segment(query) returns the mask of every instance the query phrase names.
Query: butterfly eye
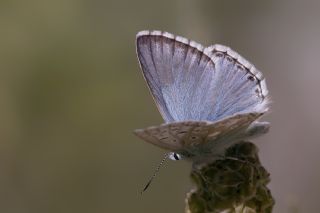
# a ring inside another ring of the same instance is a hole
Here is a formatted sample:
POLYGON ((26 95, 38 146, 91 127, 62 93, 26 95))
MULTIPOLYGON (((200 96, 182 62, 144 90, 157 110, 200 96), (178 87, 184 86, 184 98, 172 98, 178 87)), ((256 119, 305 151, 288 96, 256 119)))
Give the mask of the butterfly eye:
POLYGON ((169 155, 169 159, 177 161, 177 160, 181 160, 181 155, 176 153, 170 153, 169 155))

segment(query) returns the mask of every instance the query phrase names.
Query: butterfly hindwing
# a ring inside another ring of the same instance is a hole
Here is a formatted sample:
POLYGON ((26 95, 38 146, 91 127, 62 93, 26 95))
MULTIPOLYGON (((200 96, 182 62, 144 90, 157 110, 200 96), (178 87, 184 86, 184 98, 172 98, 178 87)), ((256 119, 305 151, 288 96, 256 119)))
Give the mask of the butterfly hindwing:
POLYGON ((229 117, 215 122, 195 121, 175 122, 158 126, 151 127, 144 129, 135 130, 135 134, 142 139, 161 148, 180 153, 191 155, 199 155, 203 147, 207 147, 207 152, 212 153, 223 148, 220 145, 219 141, 223 141, 227 139, 230 139, 225 145, 242 139, 240 138, 236 139, 232 137, 237 135, 240 132, 244 130, 253 122, 263 115, 263 113, 246 113, 229 117))
POLYGON ((206 144, 202 146, 201 152, 195 154, 198 156, 204 156, 203 150, 211 155, 219 154, 223 153, 225 149, 236 143, 247 139, 253 137, 252 133, 259 134, 264 134, 269 130, 265 128, 261 131, 265 124, 261 125, 257 125, 261 122, 256 121, 264 114, 262 113, 243 113, 225 118, 213 124, 212 133, 208 135, 206 144))
POLYGON ((183 122, 175 122, 167 124, 163 124, 159 126, 154 126, 143 129, 139 129, 134 131, 135 134, 142 139, 161 148, 173 151, 177 151, 182 150, 187 146, 191 145, 191 141, 198 144, 208 136, 209 130, 211 122, 197 121, 185 121, 183 122), (190 141, 189 138, 193 138, 190 141))
POLYGON ((214 112, 209 116, 208 120, 220 119, 224 117, 236 114, 250 112, 265 112, 268 108, 268 91, 265 84, 265 80, 261 72, 257 70, 254 66, 228 47, 221 45, 214 45, 206 48, 206 51, 213 53, 213 59, 215 63, 216 75, 215 88, 213 91, 215 97, 214 102, 214 112))

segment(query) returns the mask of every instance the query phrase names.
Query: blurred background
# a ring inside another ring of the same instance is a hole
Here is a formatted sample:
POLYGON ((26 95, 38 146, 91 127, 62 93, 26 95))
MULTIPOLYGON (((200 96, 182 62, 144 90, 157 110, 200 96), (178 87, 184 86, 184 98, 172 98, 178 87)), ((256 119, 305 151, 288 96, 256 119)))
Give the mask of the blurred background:
POLYGON ((163 156, 163 151, 136 138, 132 133, 134 129, 162 123, 162 119, 155 106, 140 71, 135 54, 135 36, 138 31, 146 29, 163 30, 195 40, 206 46, 217 43, 230 46, 263 71, 273 100, 272 112, 264 119, 272 123, 271 133, 254 141, 259 146, 261 160, 271 174, 270 188, 276 200, 275 213, 318 212, 319 206, 318 196, 320 192, 320 127, 320 85, 319 55, 320 51, 320 1, 314 0, 299 1, 287 0, 252 1, 210 0, 166 0, 156 1, 146 0, 106 1, 52 0, 37 1, 5 0, 0 2, 0 205, 0 212, 6 213, 123 212, 183 212, 185 195, 192 187, 189 177, 191 164, 184 162, 168 162, 146 193, 141 196, 140 191, 163 156))

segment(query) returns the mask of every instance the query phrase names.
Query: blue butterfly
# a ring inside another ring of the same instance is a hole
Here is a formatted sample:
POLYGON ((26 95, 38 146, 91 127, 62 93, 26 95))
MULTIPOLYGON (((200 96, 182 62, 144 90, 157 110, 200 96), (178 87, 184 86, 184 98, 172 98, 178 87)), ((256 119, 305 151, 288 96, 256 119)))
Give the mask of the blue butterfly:
POLYGON ((165 32, 157 31, 142 31, 137 34, 136 41, 137 54, 143 74, 157 106, 166 124, 135 130, 136 135, 147 142, 172 152, 169 158, 176 160, 183 158, 189 159, 195 163, 201 163, 214 158, 224 153, 225 149, 238 142, 266 133, 269 129, 269 122, 259 122, 258 119, 267 112, 270 101, 265 79, 260 71, 230 48, 222 45, 213 45, 205 48, 200 44, 182 37, 165 32))

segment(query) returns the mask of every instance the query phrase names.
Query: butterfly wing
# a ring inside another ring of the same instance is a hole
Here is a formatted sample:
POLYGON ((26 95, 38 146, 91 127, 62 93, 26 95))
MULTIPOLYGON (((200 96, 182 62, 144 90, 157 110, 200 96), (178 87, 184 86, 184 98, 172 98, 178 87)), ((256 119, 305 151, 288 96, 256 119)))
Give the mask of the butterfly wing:
POLYGON ((135 130, 135 134, 142 139, 161 148, 182 154, 187 157, 198 156, 205 156, 204 154, 220 153, 233 142, 237 142, 243 138, 234 139, 238 134, 248 128, 250 124, 259 118, 264 113, 247 113, 243 114, 240 114, 226 118, 222 120, 214 122, 194 121, 177 122, 151 127, 144 129, 135 130), (228 141, 225 143, 220 143, 220 141, 228 141))
POLYGON ((142 139, 149 143, 153 144, 161 148, 176 152, 186 149, 184 148, 190 146, 193 144, 201 144, 205 140, 208 135, 210 131, 211 126, 212 122, 196 121, 186 121, 182 122, 175 122, 167 124, 163 124, 159 126, 154 126, 143 129, 139 129, 134 131, 137 136, 142 139))
POLYGON ((154 31, 142 31, 137 34, 137 54, 144 76, 161 114, 166 122, 192 120, 204 120, 217 121, 224 117, 236 114, 254 111, 259 112, 263 112, 267 110, 267 97, 268 93, 261 72, 257 71, 254 67, 233 51, 223 46, 218 45, 205 48, 201 45, 193 41, 166 32, 154 31))
POLYGON ((260 71, 256 69, 253 65, 246 60, 237 53, 228 47, 221 45, 213 45, 205 49, 206 52, 212 52, 212 59, 215 64, 216 77, 215 77, 214 101, 213 105, 214 109, 209 116, 207 120, 213 120, 240 113, 255 112, 264 112, 268 110, 269 97, 265 79, 260 71))
POLYGON ((212 106, 210 103, 213 78, 214 64, 208 55, 203 52, 204 48, 202 45, 184 38, 164 32, 156 31, 143 31, 137 34, 137 54, 144 76, 154 98, 160 112, 166 122, 190 120, 206 120, 206 115, 212 106))
POLYGON ((210 135, 208 135, 207 141, 202 147, 203 153, 199 154, 200 158, 206 158, 211 156, 209 155, 218 155, 224 153, 225 149, 238 142, 263 134, 267 133, 269 129, 269 126, 267 122, 262 122, 256 121, 265 113, 242 113, 244 114, 239 114, 232 116, 230 116, 215 123, 213 131, 210 135), (207 153, 208 156, 204 155, 207 153))

